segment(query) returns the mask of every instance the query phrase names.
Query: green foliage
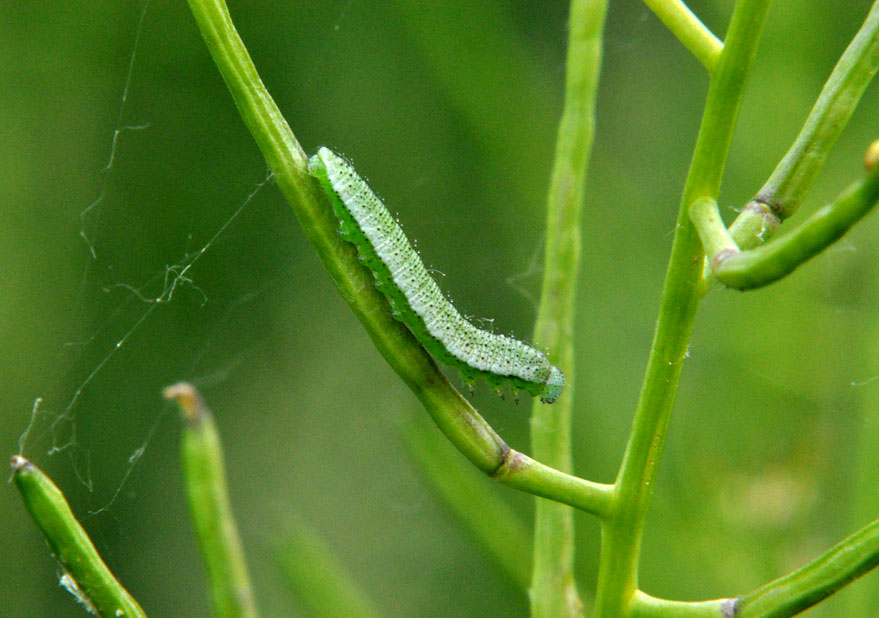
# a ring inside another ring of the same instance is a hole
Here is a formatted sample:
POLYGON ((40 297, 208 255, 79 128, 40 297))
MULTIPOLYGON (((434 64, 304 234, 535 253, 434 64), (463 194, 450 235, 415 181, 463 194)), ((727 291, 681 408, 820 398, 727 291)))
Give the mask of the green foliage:
MULTIPOLYGON (((707 206, 714 230, 746 252, 772 234, 776 210, 746 208, 725 237, 725 216, 763 198, 757 188, 812 125, 808 108, 868 9, 866 2, 787 5, 741 0, 732 18, 713 3, 692 6, 707 28, 671 0, 646 2, 683 45, 633 2, 610 4, 594 154, 585 192, 581 275, 571 260, 561 270, 581 285, 551 318, 542 304, 538 343, 556 349, 551 326, 578 319, 560 338, 577 366, 570 422, 560 409, 554 444, 529 451, 523 411, 476 393, 480 414, 459 396, 410 335, 386 314, 368 273, 335 234, 332 214, 304 172, 304 151, 326 142, 358 161, 368 160, 387 201, 422 216, 400 215, 427 262, 443 270, 468 313, 499 316, 497 327, 526 333, 532 306, 497 274, 523 271, 546 228, 549 257, 561 246, 541 214, 554 134, 560 104, 562 12, 486 1, 456 7, 399 1, 310 8, 233 7, 235 19, 266 83, 307 148, 301 149, 272 101, 246 82, 261 83, 243 47, 225 51, 223 21, 200 24, 242 115, 320 259, 378 349, 460 451, 479 469, 507 485, 595 514, 605 528, 600 560, 594 527, 579 529, 575 545, 570 510, 554 505, 543 547, 535 545, 535 564, 563 565, 564 584, 539 595, 578 613, 581 599, 598 616, 655 616, 792 615, 875 564, 875 524, 839 541, 876 517, 877 310, 875 222, 868 218, 832 248, 772 287, 748 295, 706 290, 714 277, 689 218, 692 205, 707 206), (631 435, 631 412, 652 329, 671 229, 675 236, 656 334, 631 435), (694 157, 691 153, 708 70, 712 77, 694 157), (764 16, 766 32, 754 57, 764 16)), ((485 568, 460 531, 426 503, 384 418, 411 404, 318 276, 313 255, 269 191, 261 192, 217 243, 204 245, 244 200, 262 164, 192 30, 155 25, 190 23, 180 6, 150 8, 105 182, 94 192, 101 157, 119 101, 113 96, 94 105, 94 92, 119 92, 101 79, 123 75, 132 33, 83 55, 82 42, 96 39, 70 25, 106 21, 108 8, 83 7, 72 22, 38 7, 7 9, 26 26, 6 39, 12 58, 47 57, 12 67, 54 96, 7 85, 9 114, 24 137, 11 143, 7 185, 20 209, 3 212, 9 260, 4 315, 11 315, 4 435, 20 435, 35 392, 48 398, 20 445, 28 457, 53 446, 68 454, 102 514, 88 522, 107 540, 123 580, 152 583, 139 598, 154 615, 205 615, 195 551, 181 520, 184 507, 163 470, 175 470, 169 430, 156 430, 155 387, 181 375, 229 375, 214 390, 226 429, 231 489, 245 530, 264 530, 262 542, 278 546, 291 510, 302 516, 337 554, 376 605, 395 615, 525 613, 525 602, 485 568), (43 393, 59 363, 50 346, 91 338, 65 384, 43 393), (196 266, 170 267, 174 287, 139 285, 193 248, 179 245, 190 230, 205 257, 196 266), (75 294, 84 299, 81 330, 71 335, 70 304, 75 294), (77 240, 79 212, 96 259, 77 240), (157 562, 178 567, 166 577, 157 562), (129 293, 132 281, 148 305, 129 293), (123 128, 150 123, 137 134, 123 128)), ((831 138, 802 184, 777 183, 805 211, 828 202, 857 176, 855 163, 876 132, 871 72, 860 70, 852 101, 865 97, 846 132, 831 138)), ((1 595, 16 615, 64 614, 71 604, 45 584, 45 562, 15 570, 1 595)), ((867 581, 817 607, 811 615, 873 616, 876 581, 867 581)), ((256 559, 257 592, 270 614, 286 604, 271 590, 274 561, 256 559)), ((18 532, 19 518, 6 518, 0 533, 34 564, 33 538, 18 532)), ((797 245, 795 217, 773 242, 797 245)), ((824 235, 813 246, 819 251, 839 235, 824 235)))

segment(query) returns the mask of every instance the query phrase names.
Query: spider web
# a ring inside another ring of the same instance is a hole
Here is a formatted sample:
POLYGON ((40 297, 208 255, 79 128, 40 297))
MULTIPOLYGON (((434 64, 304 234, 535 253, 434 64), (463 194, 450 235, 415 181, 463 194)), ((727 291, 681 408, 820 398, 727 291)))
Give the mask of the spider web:
MULTIPOLYGON (((105 257, 99 249, 99 239, 113 233, 112 226, 105 223, 108 208, 133 207, 113 193, 112 180, 119 164, 121 146, 128 135, 149 133, 151 122, 129 122, 126 115, 133 97, 139 55, 150 9, 150 0, 145 0, 140 6, 130 55, 105 163, 98 173, 100 179, 95 199, 79 210, 79 236, 85 249, 84 263, 73 311, 76 321, 85 322, 86 305, 97 302, 105 307, 105 314, 97 326, 86 326, 87 337, 67 340, 59 354, 59 368, 74 370, 78 366, 87 367, 67 395, 58 397, 41 394, 35 398, 25 427, 17 441, 19 454, 31 456, 66 454, 69 458, 74 475, 89 494, 95 493, 90 452, 93 445, 81 442, 79 427, 84 413, 82 398, 89 390, 107 388, 107 384, 99 379, 121 358, 141 355, 143 350, 129 345, 147 325, 186 292, 188 302, 204 307, 209 301, 209 291, 198 282, 194 267, 214 248, 271 179, 270 174, 228 201, 232 210, 220 227, 204 241, 192 248, 194 233, 185 234, 187 247, 160 270, 140 281, 122 280, 106 282, 107 274, 114 271, 113 257, 105 257)), ((118 482, 109 492, 109 500, 88 512, 93 515, 107 511, 116 502, 151 443, 171 406, 163 406, 151 419, 129 454, 118 482)), ((198 380, 203 385, 224 380, 236 365, 234 360, 198 380)), ((264 283, 255 290, 243 294, 223 309, 228 315, 250 301, 268 286, 264 283)), ((207 354, 207 341, 201 351, 196 351, 188 360, 191 367, 198 366, 207 354)))

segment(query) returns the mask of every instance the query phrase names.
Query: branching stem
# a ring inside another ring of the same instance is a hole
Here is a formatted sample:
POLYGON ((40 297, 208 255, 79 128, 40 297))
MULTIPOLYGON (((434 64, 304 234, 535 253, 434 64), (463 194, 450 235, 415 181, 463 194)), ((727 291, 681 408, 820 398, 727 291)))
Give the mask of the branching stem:
POLYGON ((745 84, 769 5, 769 0, 739 0, 736 5, 720 60, 711 82, 701 125, 682 200, 653 343, 631 434, 617 480, 613 517, 604 523, 595 616, 601 618, 624 616, 637 589, 639 557, 644 524, 654 483, 664 447, 671 412, 701 291, 703 253, 700 241, 689 219, 688 208, 697 197, 716 198, 745 84))
POLYGON ((489 475, 497 475, 501 482, 534 494, 564 502, 600 516, 606 514, 610 493, 608 486, 577 479, 527 458, 509 458, 512 451, 494 430, 452 386, 406 327, 393 319, 386 300, 374 286, 371 273, 357 260, 354 248, 339 237, 337 219, 313 178, 306 173, 306 156, 260 78, 222 0, 189 0, 190 7, 213 59, 224 78, 243 119, 261 150, 277 183, 342 296, 362 323, 379 351, 417 397, 447 438, 478 468, 489 475), (572 487, 579 491, 574 497, 572 487))
MULTIPOLYGON (((827 156, 853 114, 864 91, 879 69, 879 0, 876 0, 861 27, 835 66, 795 141, 762 188, 729 227, 731 236, 742 250, 754 248, 770 239, 781 222, 796 211, 818 175, 827 156)), ((716 281, 709 264, 705 265, 706 290, 716 281)))
MULTIPOLYGON (((278 184, 337 286, 387 361, 415 393, 444 434, 478 468, 506 485, 592 513, 602 520, 603 532, 595 612, 596 618, 645 617, 653 613, 665 617, 730 617, 739 609, 728 599, 693 604, 652 598, 638 590, 638 565, 645 519, 665 443, 671 412, 702 288, 703 241, 712 257, 768 264, 780 258, 739 251, 753 241, 738 242, 739 232, 767 238, 785 211, 769 200, 746 210, 749 220, 726 231, 715 204, 745 83, 770 0, 738 0, 722 47, 681 2, 656 0, 646 2, 710 71, 711 82, 697 142, 682 199, 654 338, 629 441, 615 485, 592 483, 568 474, 570 455, 567 435, 547 449, 547 466, 510 448, 447 381, 411 334, 392 318, 384 299, 371 284, 371 274, 357 262, 353 249, 337 237, 335 216, 305 172, 305 156, 258 76, 221 0, 188 0, 207 44, 278 184), (702 240, 690 219, 691 212, 699 225, 702 240)), ((547 269, 537 337, 545 346, 559 339, 571 343, 570 296, 560 292, 573 290, 579 244, 576 228, 582 179, 591 143, 591 106, 597 72, 604 0, 572 2, 571 57, 582 63, 580 77, 570 71, 568 88, 583 87, 565 111, 550 199, 547 269)), ((875 523, 804 569, 743 598, 741 608, 748 617, 788 616, 793 603, 814 603, 876 563, 875 523), (794 601, 776 611, 772 598, 779 589, 794 601)), ((842 68, 839 90, 827 89, 810 117, 816 124, 810 144, 829 150, 836 124, 846 120, 876 66, 877 5, 865 24, 867 34, 849 46, 856 68, 842 68)), ((819 251, 867 212, 866 202, 877 199, 879 173, 875 171, 802 227, 792 241, 819 251)), ((537 536, 558 545, 543 553, 538 542, 536 560, 546 559, 544 574, 554 565, 569 579, 569 512, 550 510, 537 536)), ((782 177, 795 180, 775 183, 776 196, 784 187, 792 205, 821 164, 805 155, 794 155, 782 177)), ((572 582, 563 581, 543 610, 573 600, 558 616, 578 613, 572 582)), ((560 365, 570 369, 569 349, 560 344, 560 365)))
MULTIPOLYGON (((793 231, 756 248, 741 251, 721 220, 716 202, 707 198, 700 198, 694 201, 689 210, 691 218, 699 233, 712 271, 719 281, 730 287, 742 290, 761 287, 780 279, 839 239, 875 206, 879 197, 879 165, 873 164, 866 175, 846 189, 835 201, 819 210, 793 231)), ((879 150, 879 142, 875 142, 870 151, 879 150)))
POLYGON ((827 156, 851 118, 864 91, 879 69, 879 0, 873 5, 866 19, 832 71, 794 143, 755 197, 755 201, 765 204, 783 221, 796 212, 820 171, 827 156))

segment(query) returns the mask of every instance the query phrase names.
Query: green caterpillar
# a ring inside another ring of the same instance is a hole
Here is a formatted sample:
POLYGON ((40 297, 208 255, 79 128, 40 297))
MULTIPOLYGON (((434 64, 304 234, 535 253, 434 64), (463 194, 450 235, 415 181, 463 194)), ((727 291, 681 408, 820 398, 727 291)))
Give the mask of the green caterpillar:
POLYGON ((349 163, 326 147, 322 147, 309 161, 308 172, 317 178, 328 196, 339 219, 342 238, 356 245, 362 261, 373 271, 377 288, 387 296, 395 317, 409 328, 421 344, 437 359, 460 370, 464 381, 471 383, 481 376, 496 388, 509 381, 514 390, 523 390, 540 397, 544 403, 552 403, 558 398, 565 384, 564 373, 551 364, 544 353, 516 339, 477 328, 464 318, 443 294, 391 214, 349 163))

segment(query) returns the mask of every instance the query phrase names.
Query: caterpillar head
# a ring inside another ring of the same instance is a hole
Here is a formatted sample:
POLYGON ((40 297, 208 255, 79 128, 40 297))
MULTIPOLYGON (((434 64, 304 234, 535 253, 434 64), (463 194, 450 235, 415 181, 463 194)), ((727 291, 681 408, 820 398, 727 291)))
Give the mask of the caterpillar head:
POLYGON ((565 379, 563 374, 556 366, 551 366, 549 375, 545 384, 545 386, 540 398, 543 403, 550 404, 556 401, 560 395, 565 384, 565 379))

